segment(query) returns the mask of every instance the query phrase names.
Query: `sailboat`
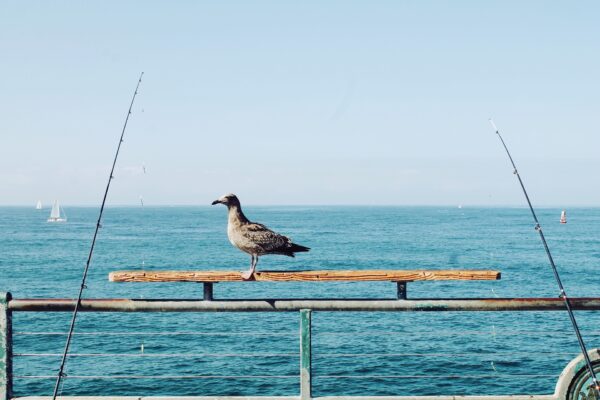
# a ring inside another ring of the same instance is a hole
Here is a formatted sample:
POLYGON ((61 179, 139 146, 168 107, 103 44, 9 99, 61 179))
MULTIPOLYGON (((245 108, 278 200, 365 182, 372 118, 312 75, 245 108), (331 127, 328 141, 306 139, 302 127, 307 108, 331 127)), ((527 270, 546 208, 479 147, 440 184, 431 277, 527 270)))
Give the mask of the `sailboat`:
POLYGON ((566 216, 566 212, 564 209, 561 213, 560 219, 560 223, 562 224, 566 224, 567 222, 566 216))
MULTIPOLYGON (((58 200, 55 200, 51 211, 50 216, 47 220, 47 222, 66 222, 67 220, 66 215, 63 216, 65 217, 61 217, 61 209, 59 205, 58 200)), ((64 211, 63 209, 63 213, 64 215, 64 211)))
POLYGON ((41 200, 38 200, 36 205, 36 209, 39 210, 43 209, 42 208, 42 205, 41 200))

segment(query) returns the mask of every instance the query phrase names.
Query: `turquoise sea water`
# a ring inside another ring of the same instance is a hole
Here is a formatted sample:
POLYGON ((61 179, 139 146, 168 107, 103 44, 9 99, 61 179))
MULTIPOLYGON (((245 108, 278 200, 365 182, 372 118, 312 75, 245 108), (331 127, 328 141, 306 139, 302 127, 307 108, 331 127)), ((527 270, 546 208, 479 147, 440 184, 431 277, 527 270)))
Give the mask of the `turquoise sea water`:
MULTIPOLYGON (((317 312, 313 314, 314 395, 355 395, 512 394, 553 392, 557 376, 579 350, 565 312, 328 313, 317 312)), ((247 216, 291 237, 297 242, 313 249, 296 257, 262 256, 258 269, 296 270, 301 269, 501 269, 502 280, 489 282, 417 282, 408 285, 409 297, 556 297, 558 290, 527 208, 373 207, 296 207, 246 207, 247 216)), ((69 358, 63 394, 184 395, 292 395, 298 393, 298 313, 83 313, 79 315, 72 352, 80 355, 69 358), (103 375, 136 375, 138 379, 99 379, 103 375), (196 378, 212 374, 229 378, 196 378)), ((208 207, 111 207, 106 210, 84 296, 91 298, 201 298, 202 285, 191 283, 109 283, 107 273, 122 269, 247 269, 251 258, 231 246, 226 237, 226 209, 208 207)), ((63 298, 76 296, 98 212, 96 208, 68 208, 68 224, 46 224, 48 211, 4 206, 0 211, 0 291, 10 291, 15 298, 63 298)), ((569 296, 600 296, 600 209, 568 209, 569 224, 559 225, 560 209, 541 209, 537 211, 569 296)), ((51 395, 56 373, 71 313, 20 313, 14 314, 15 389, 17 395, 51 395)), ((216 298, 301 298, 394 297, 396 287, 391 283, 250 283, 216 284, 216 298)), ((600 347, 599 313, 578 311, 577 316, 589 347, 600 347)))

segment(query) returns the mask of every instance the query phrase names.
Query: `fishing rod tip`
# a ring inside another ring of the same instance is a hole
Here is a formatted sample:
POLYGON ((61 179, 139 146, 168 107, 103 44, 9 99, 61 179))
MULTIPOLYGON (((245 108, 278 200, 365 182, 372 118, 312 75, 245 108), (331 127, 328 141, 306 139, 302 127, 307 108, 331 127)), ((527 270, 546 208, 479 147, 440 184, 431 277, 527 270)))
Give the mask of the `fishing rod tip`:
POLYGON ((491 125, 496 132, 498 132, 498 129, 495 124, 492 118, 490 118, 488 119, 491 125))

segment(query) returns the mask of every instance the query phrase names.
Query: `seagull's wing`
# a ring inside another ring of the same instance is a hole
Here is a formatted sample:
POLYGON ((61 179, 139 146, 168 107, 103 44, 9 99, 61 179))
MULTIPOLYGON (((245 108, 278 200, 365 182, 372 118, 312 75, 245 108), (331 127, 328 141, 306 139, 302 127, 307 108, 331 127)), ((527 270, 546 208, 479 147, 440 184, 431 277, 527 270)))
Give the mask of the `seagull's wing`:
POLYGON ((241 234, 247 239, 263 249, 266 253, 280 252, 284 252, 288 251, 292 241, 287 237, 279 234, 258 223, 250 223, 245 225, 244 225, 241 234))

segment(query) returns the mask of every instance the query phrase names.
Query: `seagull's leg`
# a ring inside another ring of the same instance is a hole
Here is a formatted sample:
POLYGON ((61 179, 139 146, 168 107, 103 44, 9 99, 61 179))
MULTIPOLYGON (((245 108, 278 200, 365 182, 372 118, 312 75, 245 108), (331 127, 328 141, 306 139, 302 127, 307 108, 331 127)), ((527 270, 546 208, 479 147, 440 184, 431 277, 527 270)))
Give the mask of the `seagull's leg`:
POLYGON ((245 280, 247 280, 251 278, 254 273, 258 259, 258 256, 257 256, 253 254, 251 256, 251 266, 249 270, 242 273, 242 278, 245 280))

